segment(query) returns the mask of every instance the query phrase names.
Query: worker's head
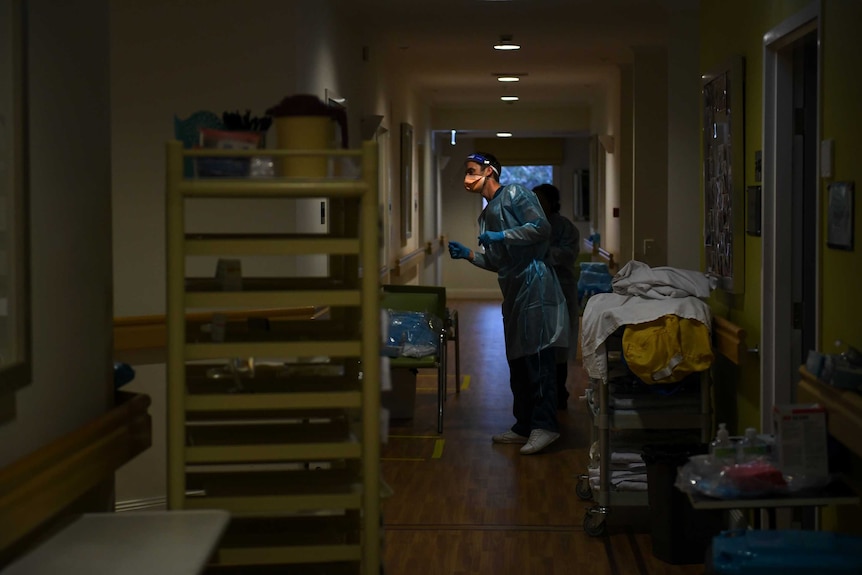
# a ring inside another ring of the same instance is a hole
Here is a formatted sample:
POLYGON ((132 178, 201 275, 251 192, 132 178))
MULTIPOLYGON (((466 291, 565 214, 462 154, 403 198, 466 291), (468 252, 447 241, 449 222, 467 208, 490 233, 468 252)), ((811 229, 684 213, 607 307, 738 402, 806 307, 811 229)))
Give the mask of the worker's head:
POLYGON ((533 188, 532 191, 536 194, 547 217, 552 214, 559 213, 561 208, 560 203, 560 192, 556 187, 548 183, 543 183, 533 188))
POLYGON ((465 178, 464 182, 466 190, 474 192, 480 192, 489 177, 498 182, 500 178, 501 164, 492 154, 481 152, 476 152, 468 156, 465 161, 465 178))

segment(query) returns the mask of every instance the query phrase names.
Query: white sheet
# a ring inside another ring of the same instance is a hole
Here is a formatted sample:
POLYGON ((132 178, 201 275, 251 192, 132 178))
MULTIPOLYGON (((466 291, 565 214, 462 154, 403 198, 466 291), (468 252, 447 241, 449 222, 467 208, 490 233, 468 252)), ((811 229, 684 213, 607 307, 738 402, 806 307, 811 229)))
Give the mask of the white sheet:
POLYGON ((643 262, 633 260, 625 264, 613 278, 612 285, 614 293, 625 295, 635 295, 652 299, 660 299, 691 296, 702 298, 708 298, 710 294, 710 287, 708 277, 701 272, 665 266, 652 268, 643 262))
POLYGON ((604 344, 607 338, 621 326, 650 322, 667 315, 675 315, 704 323, 711 332, 711 314, 709 306, 703 301, 693 296, 658 299, 649 299, 641 297, 614 293, 601 293, 591 296, 587 303, 582 320, 582 345, 583 363, 590 377, 607 382, 607 361, 604 344))

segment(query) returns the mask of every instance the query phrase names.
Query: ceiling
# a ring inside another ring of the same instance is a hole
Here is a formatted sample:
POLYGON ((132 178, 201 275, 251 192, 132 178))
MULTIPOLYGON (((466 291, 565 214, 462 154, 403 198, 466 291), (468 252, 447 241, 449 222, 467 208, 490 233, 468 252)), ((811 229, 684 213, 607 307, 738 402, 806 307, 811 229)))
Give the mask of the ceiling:
POLYGON ((432 107, 439 109, 512 106, 547 107, 584 106, 603 96, 619 65, 633 62, 632 47, 666 45, 668 10, 697 6, 697 0, 345 0, 344 9, 356 11, 354 17, 369 22, 364 31, 372 40, 372 45, 389 67, 410 83, 432 107), (499 52, 491 47, 505 34, 523 47, 517 51, 499 52), (521 82, 506 84, 496 81, 495 73, 524 74, 521 82), (513 104, 499 101, 503 94, 517 95, 521 100, 513 104))

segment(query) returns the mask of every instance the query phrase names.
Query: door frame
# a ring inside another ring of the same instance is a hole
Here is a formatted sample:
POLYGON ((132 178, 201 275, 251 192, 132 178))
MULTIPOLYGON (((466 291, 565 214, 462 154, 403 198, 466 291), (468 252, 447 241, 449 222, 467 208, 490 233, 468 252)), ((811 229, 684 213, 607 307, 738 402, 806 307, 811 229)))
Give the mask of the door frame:
MULTIPOLYGON (((788 190, 792 175, 792 55, 790 59, 783 50, 812 31, 817 31, 817 85, 818 105, 815 141, 820 143, 822 55, 821 1, 814 0, 811 4, 767 32, 763 38, 763 120, 762 245, 760 374, 761 388, 760 424, 763 431, 772 430, 772 409, 775 404, 791 403, 793 386, 796 379, 795 368, 787 360, 791 342, 790 320, 792 301, 791 267, 792 259, 791 242, 792 226, 790 194, 777 194, 778 189, 788 190)), ((815 280, 815 343, 819 347, 821 336, 820 274, 815 280)), ((820 204, 818 200, 815 230, 816 244, 815 255, 817 262, 821 260, 820 223, 820 204)), ((820 158, 818 153, 816 164, 818 190, 820 178, 820 158)))

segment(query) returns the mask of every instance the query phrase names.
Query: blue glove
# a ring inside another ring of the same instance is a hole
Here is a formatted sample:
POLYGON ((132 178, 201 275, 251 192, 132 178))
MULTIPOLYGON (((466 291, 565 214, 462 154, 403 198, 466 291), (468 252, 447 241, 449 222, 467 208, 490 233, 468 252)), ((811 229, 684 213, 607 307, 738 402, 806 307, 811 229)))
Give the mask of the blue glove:
POLYGON ((469 259, 470 253, 471 250, 465 246, 459 243, 454 241, 449 241, 448 246, 449 251, 451 259, 469 259))
POLYGON ((500 231, 486 231, 481 234, 478 238, 479 243, 483 246, 487 246, 493 243, 500 242, 504 241, 504 232, 500 231))

